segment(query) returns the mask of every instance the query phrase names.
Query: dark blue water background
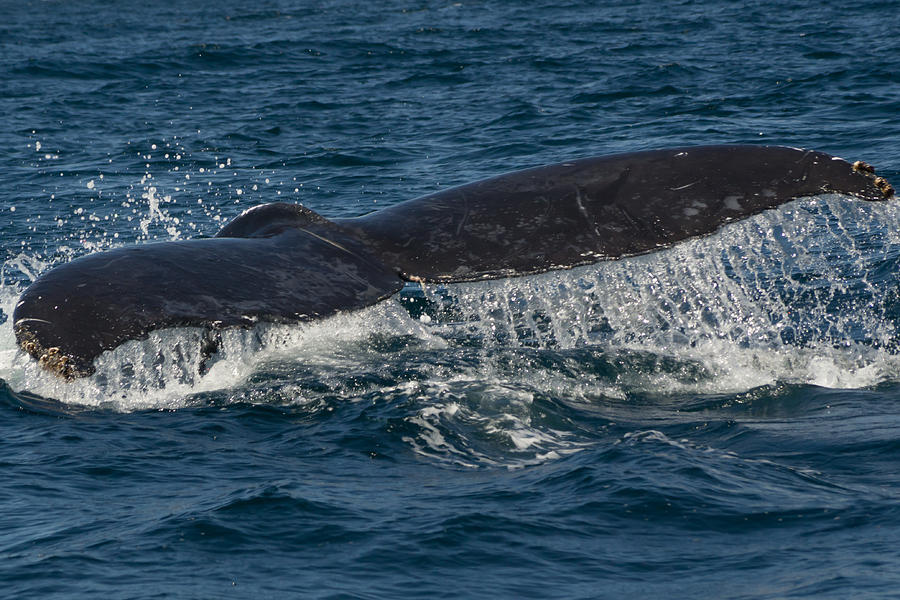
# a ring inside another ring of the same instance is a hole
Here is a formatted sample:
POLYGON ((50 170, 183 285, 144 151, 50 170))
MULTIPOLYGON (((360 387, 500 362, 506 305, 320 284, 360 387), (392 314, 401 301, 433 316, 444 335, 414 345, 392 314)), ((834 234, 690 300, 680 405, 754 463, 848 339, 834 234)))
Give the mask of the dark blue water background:
POLYGON ((169 331, 106 356, 95 379, 68 385, 43 374, 15 349, 9 317, 19 292, 43 268, 124 243, 210 235, 244 208, 270 200, 301 202, 326 216, 356 215, 436 190, 519 168, 590 155, 685 144, 774 143, 808 147, 871 163, 899 183, 900 7, 896 2, 468 2, 83 2, 0 0, 0 307, 0 591, 8 598, 635 598, 886 598, 900 595, 900 270, 900 212, 892 205, 866 205, 837 197, 807 199, 660 254, 514 281, 409 290, 380 306, 315 325, 234 332, 208 376, 195 375, 196 331, 169 331))

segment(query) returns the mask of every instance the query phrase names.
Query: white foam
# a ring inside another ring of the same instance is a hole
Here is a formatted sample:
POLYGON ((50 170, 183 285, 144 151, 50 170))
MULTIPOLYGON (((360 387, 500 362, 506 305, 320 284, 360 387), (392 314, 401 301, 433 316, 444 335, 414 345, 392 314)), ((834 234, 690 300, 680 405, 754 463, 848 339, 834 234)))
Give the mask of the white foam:
MULTIPOLYGON (((67 402, 128 410, 185 406, 198 393, 241 388, 258 371, 275 368, 330 382, 340 392, 346 373, 381 373, 386 364, 408 362, 416 366, 419 384, 440 397, 440 386, 467 381, 503 401, 506 406, 478 427, 505 437, 511 451, 542 455, 566 452, 543 428, 534 428, 509 406, 528 404, 535 391, 587 403, 603 397, 624 399, 633 393, 733 393, 782 381, 834 387, 864 387, 900 378, 900 362, 894 349, 897 332, 889 311, 898 311, 900 275, 893 273, 872 274, 880 261, 900 256, 900 215, 894 203, 873 204, 830 197, 802 201, 729 226, 717 234, 653 254, 524 278, 443 286, 426 286, 425 312, 411 317, 396 298, 362 311, 304 325, 260 325, 253 329, 222 331, 220 350, 204 363, 200 330, 181 329, 156 332, 147 340, 131 342, 99 358, 97 376, 67 383, 45 373, 16 349, 10 319, 0 326, 0 376, 14 386, 67 402), (590 365, 598 355, 615 363, 637 360, 611 375, 596 375, 590 365), (527 359, 527 351, 574 363, 570 371, 527 359), (430 364, 434 352, 455 352, 462 358, 457 364, 430 364), (380 351, 370 341, 375 336, 412 340, 380 351)), ((424 428, 435 419, 468 419, 465 405, 448 399, 440 414, 418 413, 424 428)), ((46 264, 23 253, 2 266, 33 278, 46 264)), ((20 289, 0 286, 0 308, 10 317, 20 289)), ((436 437, 415 442, 421 452, 441 453, 448 440, 436 437)), ((298 401, 314 399, 316 392, 299 392, 298 401)), ((359 393, 348 388, 345 396, 353 399, 359 393)))

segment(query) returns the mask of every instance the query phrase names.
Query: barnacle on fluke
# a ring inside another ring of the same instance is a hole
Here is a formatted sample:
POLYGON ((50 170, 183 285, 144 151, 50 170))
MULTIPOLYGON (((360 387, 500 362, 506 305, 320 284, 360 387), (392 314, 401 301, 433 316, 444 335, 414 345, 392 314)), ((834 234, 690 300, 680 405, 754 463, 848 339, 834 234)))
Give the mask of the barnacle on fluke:
POLYGON ((870 173, 874 174, 875 170, 873 166, 863 161, 855 161, 852 166, 855 171, 860 172, 870 173))
POLYGON ((42 367, 60 376, 68 379, 88 375, 92 371, 79 371, 70 356, 61 352, 59 347, 43 348, 32 333, 25 327, 16 329, 16 333, 20 347, 30 355, 37 359, 42 367))

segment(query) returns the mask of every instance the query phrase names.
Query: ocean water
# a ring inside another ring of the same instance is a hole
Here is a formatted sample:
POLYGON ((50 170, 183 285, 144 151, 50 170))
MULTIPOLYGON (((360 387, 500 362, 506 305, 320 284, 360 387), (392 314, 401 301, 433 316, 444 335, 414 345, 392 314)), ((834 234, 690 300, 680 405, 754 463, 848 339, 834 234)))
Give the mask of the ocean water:
POLYGON ((328 217, 351 216, 502 172, 584 156, 688 144, 757 143, 808 147, 872 164, 900 184, 900 6, 895 0, 864 3, 744 1, 507 2, 359 1, 80 2, 0 0, 0 596, 11 598, 897 598, 900 585, 900 203, 866 204, 838 196, 806 198, 656 254, 513 280, 408 288, 380 305, 318 323, 229 332, 208 374, 197 375, 199 333, 188 329, 161 332, 102 357, 95 377, 69 384, 46 374, 16 349, 10 318, 19 294, 41 271, 79 256, 126 244, 209 236, 245 208, 269 201, 299 202, 328 217))

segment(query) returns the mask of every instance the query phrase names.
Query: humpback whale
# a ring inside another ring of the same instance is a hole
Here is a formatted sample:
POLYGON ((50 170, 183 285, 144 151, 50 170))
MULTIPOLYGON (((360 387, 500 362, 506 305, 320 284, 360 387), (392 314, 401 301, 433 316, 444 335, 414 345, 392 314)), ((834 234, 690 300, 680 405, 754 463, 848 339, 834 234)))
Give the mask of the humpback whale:
POLYGON ((231 221, 213 238, 143 244, 84 256, 45 272, 24 291, 14 311, 13 323, 18 345, 49 370, 67 378, 91 375, 95 357, 129 340, 146 338, 152 330, 180 326, 197 326, 209 329, 252 326, 255 322, 302 322, 368 306, 396 294, 407 281, 451 283, 526 275, 651 252, 694 237, 710 234, 721 226, 805 196, 836 192, 872 202, 891 198, 893 188, 866 163, 846 161, 821 152, 785 147, 732 145, 675 148, 588 158, 518 171, 400 203, 359 217, 327 219, 298 204, 273 203, 251 208, 231 221))

